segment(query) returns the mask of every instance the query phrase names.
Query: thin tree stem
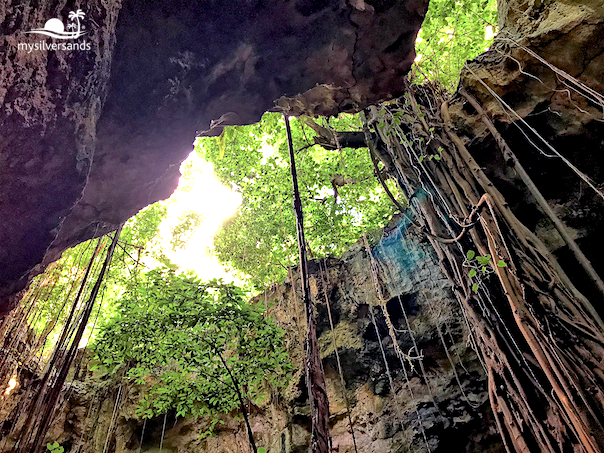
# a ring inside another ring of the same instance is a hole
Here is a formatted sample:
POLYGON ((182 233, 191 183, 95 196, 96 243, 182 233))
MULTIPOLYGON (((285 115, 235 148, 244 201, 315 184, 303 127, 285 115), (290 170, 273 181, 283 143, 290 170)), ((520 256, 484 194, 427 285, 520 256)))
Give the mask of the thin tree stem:
POLYGON ((305 242, 302 206, 300 197, 291 130, 287 114, 283 113, 286 129, 290 160, 290 166, 293 188, 293 202, 296 219, 297 238, 298 240, 303 301, 306 308, 307 331, 306 348, 306 377, 311 413, 311 434, 310 451, 314 453, 328 453, 330 440, 329 435, 329 406, 323 367, 321 362, 316 334, 316 321, 314 313, 314 305, 311 299, 308 278, 307 260, 305 242))
POLYGON ((239 384, 237 379, 233 375, 222 355, 220 353, 218 349, 214 346, 214 349, 220 359, 232 382, 238 398, 243 416, 245 421, 248 432, 249 441, 254 453, 257 453, 257 448, 253 436, 252 430, 243 398, 241 394, 239 384))

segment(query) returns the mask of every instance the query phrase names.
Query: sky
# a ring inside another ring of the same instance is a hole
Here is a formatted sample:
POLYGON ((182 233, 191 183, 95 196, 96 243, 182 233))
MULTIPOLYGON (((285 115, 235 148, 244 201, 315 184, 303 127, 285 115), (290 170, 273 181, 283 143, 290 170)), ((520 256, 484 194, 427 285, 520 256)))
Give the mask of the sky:
POLYGON ((241 202, 241 195, 224 185, 214 176, 212 164, 204 161, 193 151, 182 164, 181 169, 182 176, 177 189, 167 203, 167 215, 160 225, 159 238, 159 246, 170 260, 184 270, 193 270, 202 280, 216 278, 222 278, 228 282, 238 280, 223 267, 212 253, 213 236, 224 221, 235 214, 241 202), (179 222, 181 216, 190 211, 195 211, 201 215, 201 222, 187 238, 186 243, 182 248, 175 250, 171 247, 172 230, 179 222))

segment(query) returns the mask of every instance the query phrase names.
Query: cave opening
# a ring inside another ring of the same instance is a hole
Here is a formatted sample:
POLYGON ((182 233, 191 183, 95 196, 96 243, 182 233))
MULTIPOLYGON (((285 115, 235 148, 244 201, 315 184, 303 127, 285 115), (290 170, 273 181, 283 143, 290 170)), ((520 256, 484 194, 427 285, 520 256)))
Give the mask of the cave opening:
POLYGON ((35 16, 9 6, 0 18, 6 45, 0 91, 0 164, 0 263, 0 389, 0 452, 251 451, 255 453, 413 451, 449 451, 456 438, 455 451, 601 452, 604 448, 602 293, 602 158, 595 152, 601 145, 604 15, 595 0, 581 5, 499 2, 499 18, 495 0, 455 2, 418 0, 289 2, 236 0, 231 8, 189 0, 153 5, 137 0, 78 6, 42 2, 35 16), (90 50, 20 44, 42 32, 79 40, 84 29, 90 50))

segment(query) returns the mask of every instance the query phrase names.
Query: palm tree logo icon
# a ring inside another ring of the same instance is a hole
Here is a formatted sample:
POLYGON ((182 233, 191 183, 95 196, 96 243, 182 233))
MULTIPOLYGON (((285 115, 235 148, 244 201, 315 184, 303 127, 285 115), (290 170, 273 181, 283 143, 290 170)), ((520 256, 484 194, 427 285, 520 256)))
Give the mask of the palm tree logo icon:
MULTIPOLYGON (((83 19, 85 15, 82 11, 83 10, 79 9, 78 8, 76 12, 71 11, 69 14, 68 18, 73 21, 74 20, 78 21, 77 22, 77 30, 76 34, 81 37, 81 28, 80 19, 83 19)), ((73 25, 73 23, 69 25, 73 25)))
POLYGON ((34 29, 25 33, 34 33, 41 34, 59 39, 76 39, 85 34, 86 33, 81 25, 80 19, 84 18, 85 14, 81 9, 77 9, 77 11, 70 11, 68 18, 72 22, 66 26, 68 31, 65 31, 65 27, 63 23, 60 19, 54 18, 49 19, 41 29, 34 29), (73 30, 77 27, 76 31, 73 30))

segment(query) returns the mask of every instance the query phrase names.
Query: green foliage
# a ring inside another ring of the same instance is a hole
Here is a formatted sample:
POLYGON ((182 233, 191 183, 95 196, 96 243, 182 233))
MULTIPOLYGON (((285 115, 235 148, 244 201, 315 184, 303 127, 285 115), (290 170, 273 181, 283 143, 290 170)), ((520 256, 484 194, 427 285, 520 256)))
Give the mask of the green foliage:
POLYGON ((195 229, 201 224, 203 217, 201 214, 195 211, 187 211, 178 218, 179 223, 172 228, 172 237, 170 243, 173 250, 182 249, 190 238, 195 229))
MULTIPOLYGON (((283 279, 287 274, 287 267, 297 263, 298 252, 292 201, 292 187, 283 115, 267 112, 259 123, 249 126, 227 127, 220 138, 200 138, 196 144, 196 150, 202 158, 213 163, 218 180, 242 193, 242 204, 236 216, 227 221, 215 237, 215 250, 220 260, 251 276, 253 283, 260 287, 283 279)), ((381 228, 390 219, 394 209, 373 173, 373 167, 367 149, 327 150, 319 146, 311 146, 315 133, 298 119, 293 117, 291 124, 296 158, 308 246, 312 256, 316 257, 342 253, 366 231, 381 228)), ((330 121, 337 131, 361 129, 358 117, 349 114, 330 121)))
MULTIPOLYGON (((110 294, 117 294, 133 280, 143 267, 140 263, 142 257, 150 252, 146 250, 152 244, 159 230, 160 225, 167 215, 167 209, 164 203, 156 203, 145 208, 126 222, 120 236, 120 242, 114 254, 106 279, 110 294)), ((164 257, 157 257, 160 261, 164 257)))
POLYGON ((64 447, 60 445, 56 440, 55 442, 51 443, 47 443, 47 449, 48 449, 50 453, 63 453, 64 451, 64 447))
MULTIPOLYGON (((37 335, 37 342, 31 345, 40 357, 47 357, 53 349, 77 295, 87 267, 94 253, 98 239, 92 239, 65 251, 60 259, 50 265, 46 270, 32 281, 28 292, 24 297, 24 303, 34 298, 40 314, 32 318, 29 325, 37 335)), ((113 315, 113 301, 119 297, 125 286, 136 280, 138 274, 143 266, 139 262, 146 253, 145 249, 154 238, 161 222, 167 213, 163 204, 155 204, 141 211, 127 222, 122 230, 121 239, 114 253, 112 263, 105 277, 101 295, 97 299, 97 307, 84 335, 86 341, 93 336, 96 326, 113 315)), ((86 286, 80 298, 78 310, 82 310, 96 279, 110 241, 109 236, 101 239, 101 247, 95 258, 93 267, 86 286)))
POLYGON ((237 389, 244 398, 259 402, 266 396, 263 392, 269 385, 277 389, 285 387, 292 368, 283 347, 283 331, 264 315, 265 307, 244 303, 243 294, 237 287, 216 281, 203 283, 190 276, 177 275, 170 269, 156 269, 142 276, 138 284, 130 287, 119 302, 117 314, 103 326, 95 344, 96 358, 100 364, 115 373, 125 364, 128 370, 125 376, 137 384, 148 386, 143 395, 138 410, 140 416, 150 418, 174 408, 179 416, 212 416, 217 423, 216 415, 238 408, 237 389))
MULTIPOLYGON (((35 279, 30 286, 32 295, 37 295, 37 305, 41 312, 31 326, 44 337, 48 334, 51 339, 53 334, 59 331, 68 313, 69 308, 76 296, 79 284, 92 257, 98 239, 93 239, 66 250, 58 261, 52 263, 46 271, 35 279)), ((120 245, 116 248, 111 266, 105 279, 104 296, 105 307, 101 312, 101 317, 110 315, 111 296, 118 293, 138 272, 137 259, 140 260, 142 251, 154 237, 166 213, 165 207, 159 203, 143 209, 126 223, 122 231, 120 245)), ((106 247, 110 241, 106 237, 103 242, 106 247)), ((104 255, 102 253, 95 260, 102 260, 104 255)), ((88 294, 85 292, 82 297, 84 301, 88 294)), ((52 341, 48 341, 48 347, 52 346, 52 341)), ((93 271, 91 279, 96 278, 93 271)))
POLYGON ((161 222, 166 216, 167 210, 164 204, 160 203, 156 203, 145 208, 126 222, 121 234, 120 239, 125 242, 137 245, 145 245, 151 241, 157 233, 161 222))
POLYGON ((428 155, 423 155, 419 156, 418 160, 421 164, 426 157, 430 160, 434 160, 433 159, 440 162, 441 158, 439 154, 426 154, 428 155))
POLYGON ((427 79, 431 81, 437 80, 449 89, 454 89, 459 79, 460 72, 465 62, 474 58, 485 51, 492 43, 494 34, 497 30, 496 24, 497 20, 496 0, 430 0, 428 12, 420 30, 416 44, 417 58, 414 73, 418 82, 422 83, 427 79))
MULTIPOLYGON (((472 283, 472 289, 475 293, 478 292, 480 283, 484 277, 494 272, 494 268, 490 265, 491 259, 491 255, 489 254, 482 256, 477 256, 475 251, 469 250, 466 254, 466 258, 464 261, 463 266, 469 268, 468 275, 472 283)), ((495 265, 500 268, 507 267, 507 265, 503 260, 499 260, 495 265)))

